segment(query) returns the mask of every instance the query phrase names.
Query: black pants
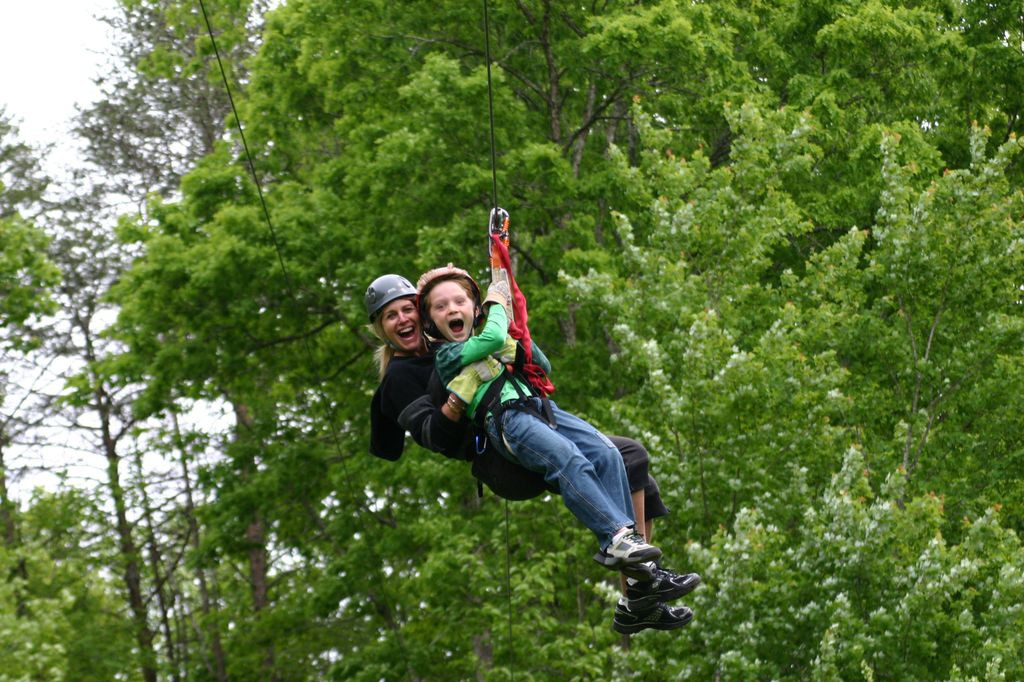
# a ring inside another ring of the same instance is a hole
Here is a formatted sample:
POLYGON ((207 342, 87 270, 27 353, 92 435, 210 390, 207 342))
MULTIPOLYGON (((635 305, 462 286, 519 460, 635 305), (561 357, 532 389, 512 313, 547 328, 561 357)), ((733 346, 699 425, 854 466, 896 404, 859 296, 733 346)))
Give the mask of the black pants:
POLYGON ((622 455, 629 483, 629 487, 632 494, 643 489, 645 496, 645 521, 667 515, 669 511, 662 500, 659 487, 649 472, 649 455, 644 446, 632 439, 620 436, 608 436, 612 442, 622 455))

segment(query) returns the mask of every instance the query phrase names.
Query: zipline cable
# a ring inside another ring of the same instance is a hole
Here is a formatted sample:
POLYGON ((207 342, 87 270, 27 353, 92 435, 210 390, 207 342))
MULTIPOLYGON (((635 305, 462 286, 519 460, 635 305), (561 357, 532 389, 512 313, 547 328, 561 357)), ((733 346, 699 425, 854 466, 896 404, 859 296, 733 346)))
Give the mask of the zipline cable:
MULTIPOLYGON (((263 215, 269 231, 289 297, 298 304, 298 299, 292 278, 285 262, 279 239, 272 222, 262 188, 244 132, 210 20, 203 0, 198 0, 203 18, 212 46, 249 169, 256 187, 263 215)), ((348 470, 348 462, 342 451, 340 435, 329 409, 330 402, 318 383, 316 390, 322 403, 334 447, 345 471, 345 478, 351 498, 356 501, 357 497, 352 492, 353 478, 348 470)), ((356 505, 357 517, 362 525, 369 553, 379 566, 383 566, 382 560, 376 552, 364 515, 369 512, 360 501, 356 505)), ((396 626, 393 630, 407 670, 411 678, 416 678, 407 654, 400 628, 396 626)), ((302 341, 310 367, 315 372, 315 359, 307 337, 303 336, 302 341)), ((382 590, 380 599, 383 603, 383 609, 397 617, 397 610, 389 603, 386 592, 382 590)))
POLYGON ((492 209, 498 209, 496 166, 496 154, 493 91, 491 71, 491 59, 489 33, 489 5, 488 0, 483 0, 484 16, 485 52, 488 93, 489 130, 492 185, 492 209))
MULTIPOLYGON (((483 1, 485 48, 485 56, 487 80, 489 127, 490 154, 492 185, 492 211, 489 213, 497 218, 498 212, 497 178, 496 171, 496 154, 493 87, 492 82, 490 41, 489 4, 488 0, 483 1)), ((511 554, 509 536, 509 502, 505 498, 504 503, 506 558, 506 587, 508 626, 508 641, 510 656, 510 671, 511 679, 515 680, 515 665, 516 653, 513 634, 513 611, 511 581, 511 554)))

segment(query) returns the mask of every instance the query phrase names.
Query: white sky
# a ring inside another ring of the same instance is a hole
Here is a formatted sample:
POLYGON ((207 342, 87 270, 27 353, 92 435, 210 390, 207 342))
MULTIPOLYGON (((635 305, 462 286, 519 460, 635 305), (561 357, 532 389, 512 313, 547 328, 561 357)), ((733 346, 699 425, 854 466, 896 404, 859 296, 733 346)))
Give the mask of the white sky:
MULTIPOLYGON (((68 138, 76 103, 85 106, 99 95, 92 79, 98 75, 108 43, 107 26, 93 17, 111 13, 117 0, 0 0, 0 106, 19 128, 21 140, 38 147, 53 144, 53 150, 44 164, 50 175, 60 175, 60 169, 74 161, 77 150, 68 138)), ((57 436, 50 449, 24 448, 11 449, 15 461, 7 460, 7 465, 35 467, 51 465, 53 461, 67 465, 75 455, 69 431, 64 442, 57 436)), ((24 477, 8 481, 16 495, 36 485, 53 487, 50 476, 29 468, 24 477)), ((77 471, 69 467, 72 476, 95 476, 94 471, 87 469, 77 471)), ((4 371, 19 371, 17 367, 6 366, 4 371)))
POLYGON ((75 103, 86 104, 95 99, 97 92, 91 80, 97 75, 108 40, 106 25, 96 20, 95 16, 110 13, 116 0, 0 0, 0 104, 19 126, 22 140, 38 145, 49 143, 57 143, 56 157, 67 138, 70 121, 75 113, 75 103))

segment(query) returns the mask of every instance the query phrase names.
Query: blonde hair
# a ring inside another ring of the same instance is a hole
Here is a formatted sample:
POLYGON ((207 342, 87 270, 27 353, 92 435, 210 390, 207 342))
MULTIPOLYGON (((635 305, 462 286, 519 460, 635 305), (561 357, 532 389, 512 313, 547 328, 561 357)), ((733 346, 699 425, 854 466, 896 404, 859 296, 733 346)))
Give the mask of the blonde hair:
POLYGON ((395 354, 395 349, 389 344, 379 317, 376 317, 368 326, 368 330, 383 343, 374 350, 374 359, 378 366, 379 380, 383 380, 389 365, 395 354))

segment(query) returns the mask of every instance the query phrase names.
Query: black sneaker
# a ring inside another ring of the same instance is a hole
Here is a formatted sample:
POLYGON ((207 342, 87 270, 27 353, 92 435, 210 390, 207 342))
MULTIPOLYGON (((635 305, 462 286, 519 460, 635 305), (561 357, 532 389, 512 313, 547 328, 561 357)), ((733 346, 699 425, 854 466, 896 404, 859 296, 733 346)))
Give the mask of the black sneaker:
POLYGON ((686 606, 673 607, 658 602, 653 608, 641 610, 631 610, 620 600, 616 607, 612 627, 615 631, 625 634, 632 634, 645 629, 668 630, 680 628, 688 624, 693 618, 693 611, 686 606))
POLYGON ((626 590, 626 597, 629 601, 629 606, 635 610, 641 610, 650 608, 656 604, 668 602, 679 598, 693 591, 702 582, 700 577, 697 573, 680 574, 661 568, 655 565, 652 570, 653 578, 649 580, 639 580, 632 584, 627 581, 626 590))

